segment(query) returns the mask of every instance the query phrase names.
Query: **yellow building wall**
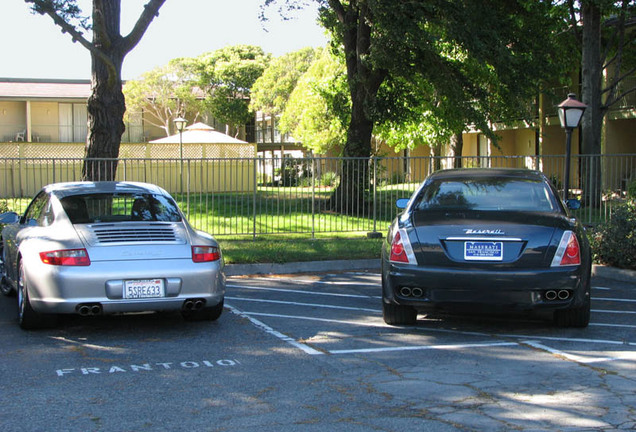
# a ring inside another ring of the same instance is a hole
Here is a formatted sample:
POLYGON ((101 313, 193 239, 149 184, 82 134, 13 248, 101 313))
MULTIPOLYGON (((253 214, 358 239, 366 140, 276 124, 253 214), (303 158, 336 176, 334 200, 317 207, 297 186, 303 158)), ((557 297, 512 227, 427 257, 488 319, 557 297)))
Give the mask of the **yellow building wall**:
POLYGON ((16 133, 26 128, 26 115, 25 104, 24 102, 4 101, 0 101, 0 139, 6 142, 15 140, 16 133))
POLYGON ((59 122, 59 106, 58 102, 31 102, 31 122, 32 128, 31 130, 33 141, 50 142, 57 142, 59 139, 59 127, 57 126, 59 122))
POLYGON ((620 119, 616 120, 610 120, 606 121, 605 138, 605 145, 604 154, 629 154, 636 153, 636 119, 620 119))

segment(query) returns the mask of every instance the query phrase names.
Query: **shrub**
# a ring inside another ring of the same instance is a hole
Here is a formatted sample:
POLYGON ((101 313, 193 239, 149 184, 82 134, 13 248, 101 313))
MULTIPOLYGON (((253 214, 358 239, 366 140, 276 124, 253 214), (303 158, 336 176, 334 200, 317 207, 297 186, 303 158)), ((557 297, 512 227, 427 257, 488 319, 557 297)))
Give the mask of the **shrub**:
POLYGON ((330 171, 326 172, 324 172, 320 178, 320 185, 323 186, 329 187, 333 187, 337 186, 339 178, 338 177, 337 173, 330 171))
POLYGON ((595 261, 599 263, 616 267, 636 270, 636 200, 632 199, 624 203, 619 204, 614 208, 611 216, 607 221, 603 223, 591 234, 590 238, 595 261))
POLYGON ((636 200, 636 179, 635 179, 631 181, 629 185, 628 184, 627 193, 628 197, 632 200, 636 200))
POLYGON ((0 201, 0 214, 5 213, 9 211, 8 205, 7 205, 6 201, 0 201))

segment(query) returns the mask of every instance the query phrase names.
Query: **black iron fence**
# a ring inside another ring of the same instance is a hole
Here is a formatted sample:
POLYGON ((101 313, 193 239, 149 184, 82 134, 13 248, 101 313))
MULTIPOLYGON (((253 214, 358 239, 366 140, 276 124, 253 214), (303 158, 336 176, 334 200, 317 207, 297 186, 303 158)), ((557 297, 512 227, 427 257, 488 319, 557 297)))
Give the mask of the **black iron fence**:
MULTIPOLYGON (((427 176, 436 170, 453 167, 524 168, 541 170, 562 190, 566 159, 562 156, 509 156, 505 157, 465 157, 458 159, 439 157, 306 158, 206 158, 164 159, 122 158, 117 161, 116 180, 139 181, 156 184, 171 192, 195 227, 219 236, 255 236, 279 234, 312 234, 343 232, 384 232, 390 222, 397 214, 395 199, 408 197, 427 176)), ((579 198, 583 204, 577 215, 585 224, 595 224, 608 218, 615 204, 625 199, 628 185, 636 179, 636 154, 593 156, 575 156, 571 159, 569 196, 579 198)), ((23 211, 31 198, 42 186, 50 183, 81 180, 84 160, 75 158, 0 158, 0 202, 17 211, 23 211)))

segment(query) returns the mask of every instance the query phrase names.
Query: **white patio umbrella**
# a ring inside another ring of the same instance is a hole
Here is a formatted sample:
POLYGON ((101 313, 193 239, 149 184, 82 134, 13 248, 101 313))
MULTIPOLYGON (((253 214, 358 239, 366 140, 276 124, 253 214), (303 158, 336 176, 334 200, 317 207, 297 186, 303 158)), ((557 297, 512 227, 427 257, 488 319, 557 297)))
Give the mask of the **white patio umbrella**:
MULTIPOLYGON (((186 129, 182 134, 181 138, 183 143, 203 143, 207 144, 211 143, 226 144, 247 144, 247 142, 237 139, 215 130, 208 125, 199 122, 189 126, 186 129)), ((163 138, 150 141, 150 143, 180 143, 179 133, 163 138)))

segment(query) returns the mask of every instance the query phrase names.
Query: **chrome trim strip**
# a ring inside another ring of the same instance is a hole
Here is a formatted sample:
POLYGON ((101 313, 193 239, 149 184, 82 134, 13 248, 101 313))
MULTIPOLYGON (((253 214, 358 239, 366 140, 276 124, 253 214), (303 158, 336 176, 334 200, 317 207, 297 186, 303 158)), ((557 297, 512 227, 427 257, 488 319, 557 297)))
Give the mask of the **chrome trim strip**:
POLYGON ((442 240, 451 241, 507 241, 511 241, 520 242, 524 240, 520 238, 500 237, 449 237, 442 240))

